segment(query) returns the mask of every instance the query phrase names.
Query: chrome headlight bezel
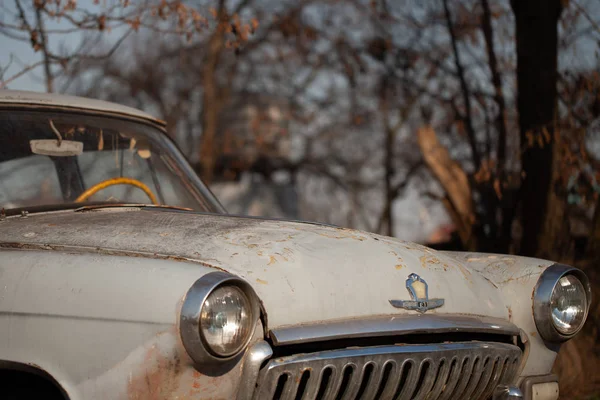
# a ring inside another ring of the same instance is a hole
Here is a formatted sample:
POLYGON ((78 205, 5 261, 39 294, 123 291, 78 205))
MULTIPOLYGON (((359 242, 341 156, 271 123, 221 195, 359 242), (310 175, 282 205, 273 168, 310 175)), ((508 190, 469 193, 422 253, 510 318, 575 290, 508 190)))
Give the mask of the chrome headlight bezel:
POLYGON ((559 264, 553 264, 547 268, 540 276, 534 289, 533 298, 533 311, 535 323, 542 339, 552 342, 563 342, 570 339, 578 333, 584 325, 587 318, 592 299, 591 288, 588 278, 581 270, 567 265, 559 264), (583 321, 579 327, 572 333, 567 335, 559 332, 552 321, 551 310, 551 300, 554 289, 561 278, 568 275, 572 275, 580 281, 584 288, 586 296, 586 302, 583 321))
POLYGON ((206 300, 215 289, 225 286, 234 286, 242 291, 250 303, 251 322, 255 328, 260 315, 260 304, 254 289, 244 280, 229 273, 217 271, 206 274, 196 281, 190 288, 185 297, 181 308, 179 326, 180 335, 185 349, 194 362, 199 365, 206 365, 223 364, 242 355, 253 337, 253 328, 238 352, 227 356, 220 356, 212 350, 205 340, 201 331, 200 320, 203 306, 206 300))

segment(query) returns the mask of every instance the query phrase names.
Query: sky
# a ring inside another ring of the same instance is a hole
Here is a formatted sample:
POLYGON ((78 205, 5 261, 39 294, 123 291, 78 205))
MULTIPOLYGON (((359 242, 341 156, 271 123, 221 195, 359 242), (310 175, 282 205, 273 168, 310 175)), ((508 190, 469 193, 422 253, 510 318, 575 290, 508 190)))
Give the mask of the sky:
MULTIPOLYGON (((38 54, 34 53, 30 46, 27 46, 22 43, 9 39, 4 36, 0 35, 0 47, 1 51, 0 58, 0 67, 4 68, 10 60, 10 54, 12 54, 26 65, 30 65, 42 59, 38 54)), ((8 88, 15 90, 28 90, 45 92, 45 86, 42 79, 41 68, 39 68, 32 73, 28 73, 10 83, 8 88)), ((5 73, 5 77, 9 77, 19 72, 19 68, 13 60, 13 66, 5 73)))
MULTIPOLYGON (((4 79, 13 76, 26 67, 42 60, 41 52, 35 52, 29 41, 21 41, 12 39, 0 33, 0 68, 4 69, 10 64, 9 68, 4 72, 4 79)), ((69 32, 48 34, 49 47, 54 54, 64 54, 65 50, 76 49, 85 37, 81 32, 69 32)), ((41 66, 9 83, 8 88, 14 90, 26 90, 42 92, 46 91, 43 79, 43 71, 41 66)), ((0 22, 12 25, 20 25, 14 2, 6 0, 0 0, 0 22)), ((48 32, 72 29, 73 25, 65 19, 51 19, 45 18, 45 26, 48 32)), ((96 10, 105 6, 108 1, 104 0, 95 6, 94 0, 78 0, 77 5, 80 10, 96 10)), ((114 43, 123 32, 122 28, 114 31, 103 31, 101 38, 107 43, 114 43)), ((34 18, 29 1, 22 3, 30 8, 25 8, 28 20, 33 24, 34 18)))

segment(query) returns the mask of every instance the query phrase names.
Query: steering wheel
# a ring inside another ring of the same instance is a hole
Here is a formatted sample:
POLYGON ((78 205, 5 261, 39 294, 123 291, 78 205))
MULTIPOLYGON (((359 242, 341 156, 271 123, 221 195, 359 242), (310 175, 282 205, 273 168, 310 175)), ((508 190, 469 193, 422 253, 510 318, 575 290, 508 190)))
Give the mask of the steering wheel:
POLYGON ((129 185, 134 186, 142 190, 148 197, 154 205, 160 205, 156 197, 147 185, 140 181, 135 179, 129 178, 120 177, 118 178, 113 178, 105 180, 94 185, 85 191, 79 196, 77 198, 75 202, 79 203, 87 200, 99 191, 111 186, 118 185, 129 185))

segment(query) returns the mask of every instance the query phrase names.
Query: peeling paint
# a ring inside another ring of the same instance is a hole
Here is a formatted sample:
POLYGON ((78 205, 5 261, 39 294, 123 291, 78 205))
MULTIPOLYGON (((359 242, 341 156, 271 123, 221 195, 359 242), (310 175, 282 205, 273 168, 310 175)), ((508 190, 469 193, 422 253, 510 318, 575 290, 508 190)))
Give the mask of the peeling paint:
POLYGON ((525 332, 529 332, 531 352, 536 357, 526 357, 522 374, 527 375, 537 375, 550 373, 556 356, 556 350, 548 348, 539 336, 533 316, 533 303, 532 298, 535 286, 543 270, 554 263, 550 261, 525 257, 501 255, 492 255, 481 253, 446 252, 473 271, 479 273, 498 287, 507 308, 508 319, 517 325, 525 332))
MULTIPOLYGON (((321 227, 311 227, 310 232, 318 235, 323 237, 335 239, 352 239, 360 241, 364 241, 368 238, 364 234, 359 231, 350 229, 343 228, 339 228, 334 230, 330 229, 324 229, 321 227)), ((302 226, 294 226, 294 229, 301 231, 306 231, 306 228, 302 226)))
POLYGON ((276 263, 276 259, 275 256, 271 255, 270 257, 269 255, 269 263, 268 261, 267 265, 272 265, 276 263))
POLYGON ((126 400, 137 400, 204 399, 226 399, 231 397, 235 392, 240 374, 240 366, 234 367, 231 371, 220 376, 208 376, 196 370, 177 338, 176 328, 160 335, 166 338, 159 339, 145 350, 140 361, 140 358, 120 364, 121 368, 130 369, 126 387, 126 400))
POLYGON ((178 383, 177 379, 181 369, 179 356, 168 357, 162 354, 161 355, 154 344, 146 353, 143 365, 140 371, 130 375, 127 387, 128 400, 160 400, 169 398, 171 393, 175 392, 178 388, 178 383))
MULTIPOLYGON (((430 269, 437 272, 446 272, 452 268, 448 263, 442 262, 439 258, 432 254, 425 254, 419 258, 422 267, 425 268, 430 269)), ((469 280, 467 276, 464 277, 469 280)))
POLYGON ((228 272, 220 266, 196 259, 173 255, 140 251, 134 251, 111 249, 105 249, 96 247, 65 245, 56 245, 32 243, 26 243, 0 242, 0 249, 44 250, 56 251, 70 253, 95 253, 105 255, 124 256, 140 258, 163 259, 184 262, 190 262, 195 263, 218 270, 228 272))
POLYGON ((292 292, 296 292, 295 291, 292 285, 289 280, 290 279, 286 279, 286 281, 289 287, 292 292))
POLYGON ((256 281, 258 283, 266 285, 268 284, 268 281, 267 281, 257 278, 256 281))
POLYGON ((498 288, 498 285, 491 280, 487 277, 484 274, 483 277, 485 279, 492 285, 496 288, 498 288))
POLYGON ((470 283, 473 283, 471 279, 470 278, 472 274, 471 272, 460 263, 457 263, 458 267, 466 280, 470 283))
POLYGON ((421 265, 423 268, 427 268, 429 266, 434 265, 441 264, 441 261, 436 257, 432 255, 424 255, 419 258, 421 265))
POLYGON ((535 272, 531 272, 524 274, 516 274, 512 275, 508 278, 497 283, 500 284, 500 285, 514 281, 520 281, 525 282, 528 278, 540 276, 538 271, 535 272))

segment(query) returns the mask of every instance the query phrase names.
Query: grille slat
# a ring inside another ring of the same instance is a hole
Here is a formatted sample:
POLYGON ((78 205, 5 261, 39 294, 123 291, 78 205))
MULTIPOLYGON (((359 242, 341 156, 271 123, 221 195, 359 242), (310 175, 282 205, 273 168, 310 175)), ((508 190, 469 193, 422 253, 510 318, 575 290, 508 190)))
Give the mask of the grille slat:
POLYGON ((463 394, 469 382, 469 379, 461 379, 466 376, 471 376, 474 367, 475 357, 467 357, 462 360, 460 369, 459 380, 452 394, 451 399, 463 399, 463 394))
POLYGON ((464 392, 461 398, 470 399, 475 389, 478 385, 480 381, 482 375, 484 371, 485 362, 485 358, 477 358, 474 360, 472 373, 464 392))
POLYGON ((501 343, 465 342, 425 345, 382 346, 345 349, 295 355, 272 359, 260 372, 254 399, 317 399, 321 400, 388 399, 443 400, 465 398, 486 399, 497 385, 512 383, 518 370, 522 352, 517 346, 501 343))
POLYGON ((496 359, 492 358, 493 357, 489 357, 484 361, 483 372, 479 381, 472 394, 472 398, 477 399, 481 397, 482 393, 486 388, 487 383, 490 381, 490 378, 494 372, 496 359))
POLYGON ((400 400, 410 400, 415 388, 416 384, 418 380, 420 370, 419 365, 412 363, 405 363, 404 368, 410 368, 407 378, 403 386, 401 383, 401 391, 398 398, 400 400))
POLYGON ((506 359, 500 357, 496 357, 496 362, 494 366, 493 373, 487 385, 480 398, 484 399, 491 398, 494 388, 498 385, 501 375, 506 359))
POLYGON ((421 370, 420 374, 423 378, 421 384, 417 386, 418 392, 416 395, 412 395, 414 400, 421 400, 425 399, 428 395, 433 386, 438 375, 438 368, 439 364, 433 362, 433 360, 428 359, 421 363, 421 370), (427 367, 427 370, 422 370, 427 367))
POLYGON ((360 381, 360 371, 358 367, 354 364, 347 364, 344 371, 342 382, 341 386, 338 393, 337 400, 347 400, 351 398, 353 393, 357 392, 360 381))
POLYGON ((325 394, 324 399, 326 400, 335 399, 339 391, 342 384, 343 376, 344 364, 338 368, 334 368, 332 372, 332 381, 333 383, 329 389, 325 394))
POLYGON ((284 388, 281 395, 281 400, 293 400, 298 387, 301 373, 296 372, 294 373, 288 374, 288 378, 284 388))
POLYGON ((354 400, 358 393, 362 385, 367 365, 356 366, 353 371, 353 375, 355 375, 346 389, 343 397, 341 398, 344 400, 354 400))
POLYGON ((272 382, 269 389, 269 393, 273 394, 269 397, 275 400, 280 400, 284 392, 286 386, 289 380, 289 374, 285 373, 280 375, 276 381, 272 382))
POLYGON ((463 363, 463 359, 455 356, 451 362, 450 368, 449 377, 447 381, 442 390, 443 390, 439 397, 440 400, 448 400, 459 382, 460 375, 463 363))
POLYGON ((450 363, 444 358, 442 358, 439 363, 438 366, 437 376, 435 377, 435 381, 429 392, 425 398, 426 399, 434 399, 438 397, 442 391, 448 377, 448 373, 450 372, 450 363))
POLYGON ((383 381, 387 382, 386 373, 386 364, 380 365, 382 366, 375 365, 370 379, 362 397, 361 398, 365 400, 372 400, 376 398, 377 393, 380 389, 383 381))
POLYGON ((357 391, 350 399, 367 399, 367 391, 371 388, 375 388, 378 386, 373 382, 378 379, 378 367, 376 363, 368 362, 363 366, 362 370, 362 374, 359 387, 357 391))
POLYGON ((334 389, 336 373, 336 368, 330 364, 329 366, 322 370, 321 378, 319 384, 319 389, 317 395, 316 400, 326 399, 329 393, 331 393, 334 389))
POLYGON ((431 391, 428 395, 427 399, 434 399, 438 398, 443 389, 445 385, 450 372, 450 366, 452 360, 448 360, 443 357, 440 362, 436 380, 433 387, 432 387, 431 391))
POLYGON ((326 372, 325 368, 320 371, 316 371, 312 370, 311 371, 310 377, 307 383, 304 398, 309 399, 315 399, 319 391, 320 385, 326 372))
POLYGON ((392 396, 395 392, 400 380, 402 368, 402 365, 393 360, 387 361, 393 366, 389 376, 388 380, 384 389, 381 394, 381 398, 392 398, 392 396))

